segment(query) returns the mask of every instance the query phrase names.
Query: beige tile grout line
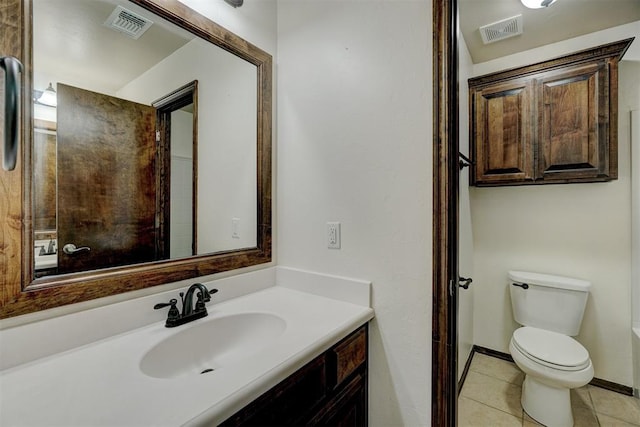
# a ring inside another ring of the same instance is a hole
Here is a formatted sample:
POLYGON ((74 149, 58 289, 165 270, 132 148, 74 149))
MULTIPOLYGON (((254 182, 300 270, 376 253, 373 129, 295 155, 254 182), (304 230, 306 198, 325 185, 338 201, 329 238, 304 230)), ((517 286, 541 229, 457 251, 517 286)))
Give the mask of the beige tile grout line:
POLYGON ((591 394, 591 391, 589 385, 587 385, 587 392, 589 399, 590 404, 590 408, 592 412, 594 415, 599 427, 601 426, 601 423, 597 412, 596 409, 595 403, 591 394))
POLYGON ((524 422, 524 410, 521 411, 521 415, 519 417, 511 413, 505 411, 498 408, 493 407, 482 402, 467 396, 465 396, 461 394, 458 398, 458 399, 463 398, 474 401, 475 402, 489 409, 490 410, 501 412, 505 414, 509 415, 517 419, 519 418, 523 424, 524 422))

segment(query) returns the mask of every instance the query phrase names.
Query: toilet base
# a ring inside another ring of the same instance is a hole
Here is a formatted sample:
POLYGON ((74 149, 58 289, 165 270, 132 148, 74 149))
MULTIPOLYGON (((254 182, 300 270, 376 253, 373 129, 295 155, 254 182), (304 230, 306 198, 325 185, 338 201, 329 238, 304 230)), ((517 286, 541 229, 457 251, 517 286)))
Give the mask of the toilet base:
POLYGON ((570 400, 570 389, 566 388, 555 388, 538 381, 530 375, 526 375, 522 388, 522 395, 521 400, 522 406, 526 413, 538 422, 549 427, 573 427, 573 419, 570 400))

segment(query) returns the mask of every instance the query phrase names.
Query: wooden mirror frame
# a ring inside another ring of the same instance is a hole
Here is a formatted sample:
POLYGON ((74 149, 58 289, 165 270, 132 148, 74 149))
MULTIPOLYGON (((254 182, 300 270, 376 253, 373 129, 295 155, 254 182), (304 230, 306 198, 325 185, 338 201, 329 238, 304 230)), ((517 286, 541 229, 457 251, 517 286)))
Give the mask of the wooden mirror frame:
POLYGON ((432 379, 431 424, 435 426, 456 426, 458 389, 457 377, 458 261, 458 199, 459 173, 458 156, 459 148, 458 133, 458 95, 457 0, 433 0, 433 200, 433 261, 432 284, 432 379))
POLYGON ((31 188, 32 130, 32 69, 31 32, 32 9, 31 0, 0 0, 0 55, 16 56, 24 65, 22 76, 21 143, 19 163, 13 171, 0 170, 0 216, 3 220, 0 229, 0 319, 24 314, 205 275, 271 262, 272 217, 271 208, 272 170, 272 56, 184 5, 176 0, 129 0, 140 6, 233 54, 255 65, 257 69, 257 238, 256 247, 215 253, 174 260, 167 260, 114 268, 40 278, 34 278, 34 262, 31 188))

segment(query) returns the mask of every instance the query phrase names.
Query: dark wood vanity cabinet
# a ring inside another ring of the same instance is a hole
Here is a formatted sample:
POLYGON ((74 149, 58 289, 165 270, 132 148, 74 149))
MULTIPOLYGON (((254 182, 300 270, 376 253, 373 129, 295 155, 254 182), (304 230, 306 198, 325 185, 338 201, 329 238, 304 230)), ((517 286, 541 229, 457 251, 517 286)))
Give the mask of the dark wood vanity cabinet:
POLYGON ((536 64, 469 79, 470 113, 470 150, 474 159, 470 181, 470 185, 485 186, 608 181, 617 178, 617 69, 619 60, 634 39, 627 39, 536 64))
POLYGON ((307 364, 221 424, 223 426, 335 426, 354 427, 367 425, 367 385, 368 325, 364 325, 334 346, 307 364))

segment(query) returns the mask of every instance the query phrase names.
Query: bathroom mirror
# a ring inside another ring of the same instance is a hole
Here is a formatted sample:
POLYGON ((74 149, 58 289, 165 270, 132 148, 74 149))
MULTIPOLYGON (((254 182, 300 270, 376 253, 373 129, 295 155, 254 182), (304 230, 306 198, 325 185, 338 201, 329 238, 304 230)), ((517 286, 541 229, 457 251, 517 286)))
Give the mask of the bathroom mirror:
POLYGON ((21 281, 17 283, 5 276, 4 291, 13 298, 2 301, 2 318, 202 275, 271 261, 271 56, 175 0, 59 0, 24 0, 23 41, 32 41, 32 47, 23 42, 24 93, 22 168, 24 172, 21 281), (56 103, 41 97, 53 93, 56 103))
MULTIPOLYGON (((54 194, 35 191, 46 183, 34 187, 35 277, 78 272, 256 246, 256 137, 257 73, 256 66, 125 0, 33 0, 33 48, 34 124, 42 119, 55 123, 53 149, 40 154, 41 145, 33 145, 33 157, 55 173, 44 181, 53 184, 54 194), (53 221, 43 221, 39 214, 44 211, 49 219, 53 209, 53 221), (188 81, 198 82, 189 89, 183 87, 188 81)), ((37 167, 33 174, 37 183, 43 181, 37 167)))

